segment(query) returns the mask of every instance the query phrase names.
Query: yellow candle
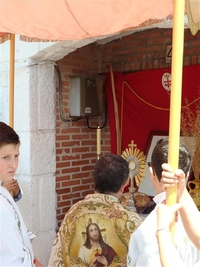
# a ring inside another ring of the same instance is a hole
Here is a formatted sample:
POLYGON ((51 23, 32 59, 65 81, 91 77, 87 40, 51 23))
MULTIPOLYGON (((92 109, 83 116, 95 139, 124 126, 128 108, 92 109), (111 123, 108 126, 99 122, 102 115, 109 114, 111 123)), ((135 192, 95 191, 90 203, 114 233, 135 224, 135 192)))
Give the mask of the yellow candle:
POLYGON ((100 155, 101 153, 101 130, 98 126, 97 131, 97 155, 100 155))

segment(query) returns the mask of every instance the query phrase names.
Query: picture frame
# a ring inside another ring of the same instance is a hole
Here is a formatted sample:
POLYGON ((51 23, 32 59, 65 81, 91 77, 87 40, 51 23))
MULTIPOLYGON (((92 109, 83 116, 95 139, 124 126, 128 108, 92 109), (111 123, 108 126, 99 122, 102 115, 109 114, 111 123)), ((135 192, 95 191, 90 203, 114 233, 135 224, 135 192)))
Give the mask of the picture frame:
MULTIPOLYGON (((168 136, 168 132, 162 131, 152 131, 154 132, 150 132, 149 137, 147 143, 146 149, 145 150, 146 162, 147 163, 151 161, 151 155, 154 148, 158 140, 169 137, 168 136)), ((145 169, 145 176, 143 179, 143 180, 138 189, 138 192, 144 193, 150 197, 153 198, 156 194, 155 190, 153 186, 150 178, 150 174, 149 169, 147 164, 146 164, 145 169)))
MULTIPOLYGON (((150 197, 153 198, 156 194, 155 190, 151 182, 149 168, 147 164, 149 162, 151 162, 151 155, 156 144, 160 139, 168 138, 169 137, 168 132, 164 131, 152 131, 154 132, 150 132, 145 151, 146 160, 145 173, 143 180, 138 189, 138 192, 144 193, 150 197)), ((196 142, 194 137, 185 137, 181 136, 180 138, 180 142, 184 144, 187 148, 189 151, 191 155, 192 158, 196 147, 196 142)))

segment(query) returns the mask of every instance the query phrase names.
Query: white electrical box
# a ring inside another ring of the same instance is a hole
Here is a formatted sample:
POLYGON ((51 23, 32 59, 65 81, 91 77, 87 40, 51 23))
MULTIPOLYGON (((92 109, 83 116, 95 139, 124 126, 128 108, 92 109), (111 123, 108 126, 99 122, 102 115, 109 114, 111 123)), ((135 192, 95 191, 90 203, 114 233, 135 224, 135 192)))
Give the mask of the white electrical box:
POLYGON ((92 79, 84 77, 73 77, 71 78, 70 91, 70 116, 98 116, 102 115, 102 82, 101 78, 97 77, 99 78, 92 79))

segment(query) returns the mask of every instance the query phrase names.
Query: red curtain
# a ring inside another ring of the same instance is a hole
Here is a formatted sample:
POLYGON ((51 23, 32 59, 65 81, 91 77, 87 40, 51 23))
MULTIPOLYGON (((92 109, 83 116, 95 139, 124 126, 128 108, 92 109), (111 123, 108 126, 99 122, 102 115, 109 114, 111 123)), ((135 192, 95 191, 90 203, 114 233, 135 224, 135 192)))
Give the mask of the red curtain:
MULTIPOLYGON (((164 76, 164 83, 166 86, 170 85, 170 81, 166 73, 171 73, 171 68, 162 68, 164 69, 145 70, 127 74, 123 74, 116 72, 113 73, 117 100, 119 117, 121 128, 121 151, 125 150, 132 139, 139 149, 145 153, 146 148, 149 136, 151 132, 159 131, 160 132, 169 132, 169 119, 170 97, 170 91, 165 89, 164 88, 162 82, 164 76)), ((200 65, 195 65, 191 66, 183 67, 182 94, 182 107, 186 106, 186 102, 190 104, 199 97, 200 83, 200 65)), ((108 108, 108 113, 110 125, 111 139, 111 152, 116 154, 116 138, 115 117, 111 83, 111 78, 110 73, 106 73, 106 97, 108 108)), ((195 103, 190 105, 190 108, 195 108, 195 103)))

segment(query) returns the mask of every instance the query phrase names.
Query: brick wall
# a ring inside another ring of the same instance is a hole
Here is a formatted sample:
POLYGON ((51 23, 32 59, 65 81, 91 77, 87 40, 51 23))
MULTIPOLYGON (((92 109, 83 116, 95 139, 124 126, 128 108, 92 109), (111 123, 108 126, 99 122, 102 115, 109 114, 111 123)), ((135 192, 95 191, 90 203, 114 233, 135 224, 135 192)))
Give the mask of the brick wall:
MULTIPOLYGON (((150 30, 142 31, 122 38, 103 45, 92 44, 79 49, 67 56, 57 63, 62 73, 62 85, 63 107, 64 115, 68 120, 69 110, 69 92, 70 76, 79 75, 93 76, 109 72, 109 64, 111 63, 114 71, 118 71, 124 73, 148 69, 156 69, 170 67, 170 64, 165 64, 166 46, 172 44, 172 29, 152 29, 150 30)), ((56 143, 57 167, 56 176, 57 200, 57 211, 58 227, 64 216, 72 204, 83 198, 87 194, 93 192, 93 170, 96 159, 96 130, 87 127, 87 120, 84 116, 81 120, 73 122, 64 122, 60 119, 59 102, 59 92, 57 84, 56 121, 56 143)), ((184 53, 184 66, 198 64, 200 64, 200 31, 197 35, 192 36, 189 30, 185 30, 184 53)), ((108 120, 106 126, 102 131, 102 155, 110 152, 110 141, 109 122, 108 120)), ((105 114, 100 117, 95 117, 91 119, 92 128, 104 124, 105 114)))
MULTIPOLYGON (((93 193, 93 171, 94 165, 97 159, 96 150, 96 129, 90 129, 87 125, 94 128, 103 125, 105 118, 104 114, 99 117, 91 117, 88 122, 86 118, 84 117, 77 121, 71 121, 63 122, 60 117, 59 100, 59 89, 57 83, 56 112, 56 160, 57 164, 56 177, 57 205, 57 213, 58 227, 64 215, 72 204, 83 198, 87 193, 93 193)), ((69 120, 69 96, 70 76, 76 76, 83 75, 89 77, 95 77, 98 73, 98 46, 94 45, 90 45, 85 47, 84 47, 69 55, 57 63, 60 69, 62 78, 62 98, 63 117, 67 120, 69 120)), ((102 153, 110 153, 110 139, 109 126, 107 122, 106 127, 102 129, 101 137, 102 139, 102 153)))
MULTIPOLYGON (((109 72, 108 63, 112 63, 113 69, 115 71, 124 72, 122 73, 138 71, 148 69, 156 69, 170 67, 170 64, 165 64, 166 48, 168 45, 172 45, 172 29, 152 29, 150 30, 142 31, 112 42, 101 47, 101 72, 109 72)), ((183 62, 184 66, 198 64, 200 64, 200 31, 195 36, 191 35, 190 30, 185 30, 184 47, 184 58, 183 62)))

